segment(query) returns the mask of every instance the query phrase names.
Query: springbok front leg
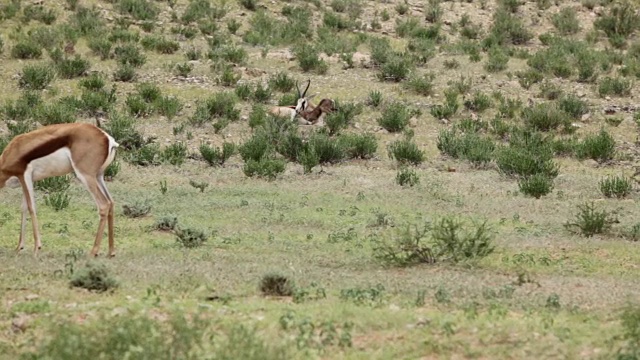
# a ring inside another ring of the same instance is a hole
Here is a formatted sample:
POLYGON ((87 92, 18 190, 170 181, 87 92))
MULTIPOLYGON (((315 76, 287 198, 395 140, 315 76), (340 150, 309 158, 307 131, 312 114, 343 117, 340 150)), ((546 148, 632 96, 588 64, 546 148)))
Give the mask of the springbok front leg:
POLYGON ((27 200, 26 198, 26 194, 23 194, 21 208, 21 228, 18 246, 17 245, 16 252, 19 252, 24 249, 24 245, 26 228, 26 222, 28 210, 27 200))
MULTIPOLYGON (((32 221, 33 234, 34 238, 34 255, 37 256, 39 251, 42 247, 41 242, 37 217, 36 213, 34 197, 33 182, 30 174, 26 174, 28 175, 19 177, 19 180, 23 189, 24 197, 27 203, 27 207, 32 221)), ((23 239, 25 233, 21 232, 23 239)))

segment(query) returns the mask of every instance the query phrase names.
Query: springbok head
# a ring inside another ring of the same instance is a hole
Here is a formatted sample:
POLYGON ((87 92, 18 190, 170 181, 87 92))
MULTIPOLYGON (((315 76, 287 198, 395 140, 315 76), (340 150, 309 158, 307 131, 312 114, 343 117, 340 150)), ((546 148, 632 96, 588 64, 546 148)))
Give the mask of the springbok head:
POLYGON ((306 87, 304 91, 300 93, 300 87, 299 89, 298 85, 296 81, 296 87, 298 96, 297 103, 295 108, 296 114, 300 114, 302 111, 306 110, 309 106, 309 99, 316 95, 315 94, 308 97, 306 97, 306 94, 310 85, 310 78, 306 87))

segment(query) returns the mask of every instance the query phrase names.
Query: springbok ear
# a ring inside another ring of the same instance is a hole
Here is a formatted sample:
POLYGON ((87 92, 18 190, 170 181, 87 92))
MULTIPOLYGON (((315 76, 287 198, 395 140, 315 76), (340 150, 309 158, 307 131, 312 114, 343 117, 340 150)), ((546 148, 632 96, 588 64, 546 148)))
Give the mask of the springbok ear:
POLYGON ((318 93, 314 93, 312 94, 308 96, 307 97, 308 101, 309 100, 313 98, 317 95, 318 95, 318 93))

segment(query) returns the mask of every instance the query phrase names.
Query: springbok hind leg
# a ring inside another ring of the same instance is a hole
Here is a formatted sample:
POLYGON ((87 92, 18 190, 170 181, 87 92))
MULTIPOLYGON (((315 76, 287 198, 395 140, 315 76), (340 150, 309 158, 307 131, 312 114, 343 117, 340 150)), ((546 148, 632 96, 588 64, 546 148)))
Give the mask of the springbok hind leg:
POLYGON ((111 208, 109 199, 104 195, 96 178, 92 176, 79 173, 76 173, 78 177, 85 186, 85 187, 92 195, 97 206, 99 215, 99 223, 93 247, 90 253, 90 257, 96 257, 99 252, 105 226, 106 225, 111 208))
POLYGON ((108 257, 115 257, 114 232, 114 214, 115 204, 112 197, 109 192, 104 181, 104 175, 98 175, 97 179, 100 189, 105 196, 109 202, 108 225, 108 232, 109 250, 108 257))

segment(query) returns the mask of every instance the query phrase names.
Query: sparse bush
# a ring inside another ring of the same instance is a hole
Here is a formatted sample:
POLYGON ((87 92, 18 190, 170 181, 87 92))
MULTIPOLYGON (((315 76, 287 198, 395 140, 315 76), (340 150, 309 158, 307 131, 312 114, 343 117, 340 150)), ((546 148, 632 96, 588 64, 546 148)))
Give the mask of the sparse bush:
POLYGON ((601 191, 603 195, 609 198, 614 197, 619 198, 624 198, 630 194, 633 189, 631 181, 629 178, 621 176, 611 176, 603 179, 599 182, 599 186, 601 191))
POLYGON ((121 168, 121 165, 119 161, 115 160, 110 163, 107 167, 104 172, 104 177, 106 181, 111 181, 119 172, 121 168))
POLYGON ((488 163, 492 160, 495 145, 491 139, 482 137, 475 133, 465 133, 464 135, 458 136, 455 130, 442 130, 438 136, 437 143, 437 147, 441 152, 454 158, 459 158, 467 160, 478 166, 488 163))
POLYGON ((62 102, 55 103, 39 106, 35 112, 34 117, 43 125, 47 125, 67 123, 72 123, 76 121, 76 110, 67 104, 62 102))
POLYGON ((407 78, 412 70, 414 65, 410 58, 405 56, 394 55, 389 58, 386 62, 382 64, 379 70, 378 78, 383 81, 388 81, 399 82, 407 78))
POLYGON ((349 134, 345 135, 341 135, 339 139, 342 142, 348 158, 352 158, 367 159, 371 158, 375 155, 378 145, 375 136, 372 134, 349 134))
POLYGON ((315 71, 320 74, 326 73, 328 69, 327 63, 319 58, 319 52, 317 48, 312 45, 308 44, 304 44, 294 49, 295 55, 301 68, 304 72, 315 71))
POLYGON ((586 101, 582 100, 574 95, 566 95, 561 98, 558 102, 558 108, 568 114, 571 118, 575 119, 579 119, 585 114, 589 112, 589 107, 586 101))
POLYGON ((544 76, 539 70, 535 69, 527 69, 529 70, 515 72, 518 78, 519 84, 525 89, 529 89, 532 85, 540 82, 543 80, 544 76))
POLYGON ((51 207, 56 211, 60 211, 68 207, 70 203, 70 198, 69 194, 65 191, 55 191, 57 192, 52 192, 44 196, 44 200, 46 205, 51 207))
POLYGON ((628 96, 631 94, 631 90, 633 86, 632 81, 630 80, 619 77, 611 78, 613 77, 603 77, 598 86, 598 93, 602 98, 609 95, 618 96, 628 96))
POLYGON ((419 176, 414 169, 407 168, 403 166, 397 173, 395 180, 398 185, 403 186, 407 186, 412 187, 419 184, 419 176))
POLYGON ((476 91, 473 96, 473 98, 464 102, 464 106, 469 110, 476 112, 482 112, 488 109, 492 106, 492 102, 490 96, 483 93, 479 91, 476 91))
POLYGON ((71 59, 64 58, 55 64, 56 70, 58 75, 62 78, 66 79, 70 79, 85 75, 91 66, 89 61, 80 57, 80 55, 75 55, 75 57, 71 59))
POLYGON ((133 44, 126 44, 117 46, 114 50, 115 57, 119 64, 124 65, 128 65, 133 67, 138 68, 145 64, 147 59, 142 50, 137 46, 133 44))
POLYGON ((572 127, 568 114, 560 109, 555 103, 540 103, 523 109, 522 116, 524 123, 531 129, 539 131, 548 131, 556 129, 560 127, 567 131, 571 131, 572 127))
POLYGON ((434 86, 433 82, 435 78, 435 73, 429 73, 422 76, 415 76, 409 79, 406 83, 406 87, 416 93, 424 96, 428 96, 433 94, 433 90, 434 86))
POLYGON ((193 69, 193 65, 190 63, 182 63, 180 64, 176 64, 175 69, 176 76, 177 75, 183 77, 188 77, 191 72, 193 69))
POLYGON ((569 221, 565 223, 564 227, 570 230, 577 228, 582 235, 586 237, 591 237, 596 234, 603 234, 610 230, 613 223, 618 221, 610 213, 605 210, 601 211, 597 210, 593 202, 589 202, 578 206, 578 212, 575 216, 575 220, 573 222, 569 221))
POLYGON ((151 210, 151 206, 146 202, 136 201, 130 204, 125 204, 122 206, 123 210, 123 214, 127 217, 132 218, 136 218, 143 217, 149 214, 151 210))
POLYGON ((172 165, 179 166, 183 164, 187 157, 187 147, 185 143, 181 142, 176 142, 164 148, 160 154, 161 161, 167 162, 172 165))
POLYGON ((166 358, 177 359, 186 359, 212 357, 220 359, 271 360, 290 358, 288 347, 269 344, 260 338, 255 331, 241 325, 223 326, 222 330, 207 317, 196 312, 195 316, 177 309, 161 319, 157 319, 147 314, 129 313, 119 316, 99 315, 97 320, 89 320, 81 324, 72 319, 57 323, 45 330, 53 336, 45 342, 41 344, 24 357, 30 359, 96 359, 108 353, 113 359, 125 359, 133 353, 141 353, 144 358, 162 359, 166 358), (225 334, 216 338, 216 345, 212 348, 208 334, 215 333, 225 334))
POLYGON ((627 0, 613 4, 613 5, 609 7, 608 12, 594 21, 594 28, 601 30, 606 33, 611 43, 615 46, 618 44, 624 44, 627 38, 639 28, 640 24, 640 15, 637 14, 637 10, 633 3, 627 0))
POLYGON ((377 121, 379 125, 385 129, 390 132, 399 132, 404 130, 409 123, 409 121, 412 115, 411 112, 406 105, 400 102, 394 102, 390 104, 383 110, 382 115, 377 121))
POLYGON ((557 13, 552 16, 552 22, 554 26, 560 34, 564 35, 568 35, 575 34, 579 32, 581 28, 579 20, 576 15, 576 9, 569 7, 564 7, 557 13))
POLYGON ((132 16, 135 20, 155 20, 159 12, 159 10, 156 5, 152 2, 148 0, 118 0, 116 8, 122 13, 132 16))
POLYGON ((389 158, 397 161, 402 164, 410 164, 417 165, 421 164, 424 160, 425 155, 423 151, 419 149, 417 145, 410 139, 402 139, 392 142, 388 147, 388 154, 389 158))
POLYGON ((174 231, 176 228, 177 230, 178 220, 176 216, 162 216, 164 217, 157 219, 153 226, 153 229, 160 231, 174 231))
POLYGON ((314 150, 318 157, 319 164, 331 164, 339 162, 345 158, 346 154, 343 141, 342 143, 339 139, 331 138, 327 134, 320 132, 315 132, 308 138, 308 146, 314 150))
POLYGON ((212 166, 221 166, 235 153, 236 149, 235 144, 226 142, 222 144, 222 148, 215 147, 215 148, 203 143, 200 145, 199 150, 201 154, 207 163, 212 166))
POLYGON ((486 222, 468 227, 463 221, 449 217, 445 217, 433 224, 428 222, 423 226, 409 225, 402 229, 390 240, 379 242, 374 248, 374 257, 388 265, 401 266, 409 266, 421 263, 433 264, 438 261, 457 263, 463 261, 482 258, 491 254, 494 249, 492 245, 493 240, 486 222))
POLYGON ((11 57, 15 59, 37 59, 41 58, 42 54, 42 50, 41 46, 34 41, 30 40, 21 40, 15 43, 11 51, 11 57))
POLYGON ((272 93, 270 88, 268 85, 264 87, 261 83, 257 83, 255 87, 253 94, 253 100, 260 103, 264 103, 268 102, 271 97, 272 93))
POLYGON ((181 102, 177 97, 169 96, 162 96, 153 102, 153 106, 160 115, 166 116, 168 120, 171 120, 182 110, 183 106, 181 102))
POLYGON ((372 106, 373 107, 377 107, 382 103, 383 97, 381 92, 376 90, 373 90, 369 92, 368 100, 368 104, 372 106))
POLYGON ((611 160, 615 154, 615 141, 611 135, 603 128, 602 128, 598 134, 586 136, 582 142, 577 147, 576 151, 578 158, 583 159, 589 158, 597 161, 601 163, 611 160))
POLYGON ((487 61, 484 66, 485 70, 491 73, 499 72, 505 70, 507 66, 509 59, 508 55, 500 46, 494 46, 489 49, 487 61))
POLYGON ((287 72, 281 71, 270 77, 269 82, 270 87, 277 91, 283 92, 284 93, 288 92, 292 90, 295 84, 294 79, 289 76, 287 72))
POLYGON ((533 175, 522 178, 518 180, 518 185, 520 190, 523 194, 528 195, 534 197, 538 199, 542 196, 549 194, 553 188, 553 180, 546 175, 541 173, 538 173, 533 175))
POLYGON ((135 80, 136 76, 135 67, 132 67, 134 66, 127 64, 123 64, 125 65, 119 65, 114 72, 113 77, 114 81, 127 82, 131 82, 135 80))
POLYGON ((208 239, 208 235, 203 231, 198 229, 177 227, 175 232, 176 236, 176 240, 182 247, 187 248, 196 248, 202 246, 208 239))
POLYGON ((259 288, 263 295, 274 296, 290 296, 293 294, 295 286, 293 281, 286 276, 276 273, 270 273, 263 276, 259 284, 259 288))
POLYGON ((34 64, 32 65, 28 64, 23 68, 19 78, 18 84, 20 88, 28 90, 43 90, 52 82, 55 77, 55 72, 49 65, 41 64, 34 64))
POLYGON ((103 36, 97 36, 91 37, 88 41, 88 47, 94 54, 99 56, 101 60, 106 60, 110 58, 112 54, 111 51, 113 46, 113 42, 107 38, 103 36))
POLYGON ((526 177, 538 174, 543 174, 551 178, 555 178, 558 174, 558 165, 552 160, 553 151, 550 145, 544 141, 540 142, 531 139, 531 135, 527 135, 523 144, 512 143, 508 146, 498 148, 496 152, 496 162, 500 170, 507 175, 526 177))
POLYGON ((70 281, 70 285, 74 287, 78 287, 97 292, 103 292, 114 289, 118 287, 118 282, 109 272, 104 264, 93 262, 88 262, 85 266, 74 272, 70 281))
POLYGON ((264 157, 258 160, 250 159, 246 161, 244 166, 243 171, 246 176, 251 177, 256 176, 265 178, 269 180, 274 180, 277 176, 279 174, 284 172, 286 165, 285 161, 278 159, 273 159, 264 157))

